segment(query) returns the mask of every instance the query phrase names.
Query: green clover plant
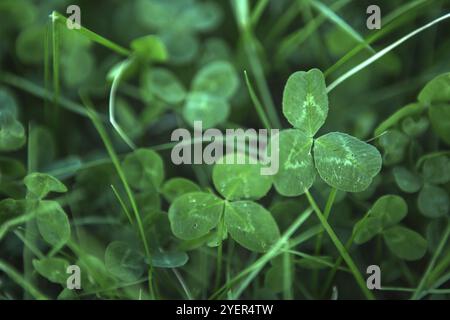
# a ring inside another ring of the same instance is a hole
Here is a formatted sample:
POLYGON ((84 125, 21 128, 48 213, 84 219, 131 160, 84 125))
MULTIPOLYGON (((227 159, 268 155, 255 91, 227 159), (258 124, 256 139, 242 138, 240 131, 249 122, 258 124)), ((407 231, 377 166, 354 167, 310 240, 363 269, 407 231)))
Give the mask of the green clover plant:
POLYGON ((381 235, 390 251, 396 256, 405 260, 417 260, 423 257, 427 250, 427 241, 418 233, 406 227, 399 225, 399 222, 403 220, 407 215, 408 209, 406 202, 402 197, 395 195, 386 195, 379 198, 373 205, 364 217, 360 221, 356 223, 353 229, 354 242, 360 245, 370 240, 377 235, 381 235))
POLYGON ((322 179, 329 185, 339 190, 350 192, 360 192, 368 188, 374 178, 380 171, 382 162, 380 154, 376 148, 348 134, 337 132, 330 133, 314 138, 316 134, 326 121, 328 113, 328 97, 324 79, 322 72, 316 68, 306 72, 296 72, 290 76, 285 86, 283 96, 283 113, 288 121, 295 128, 281 131, 279 137, 280 168, 274 179, 275 188, 283 196, 297 196, 302 194, 313 185, 317 171, 322 179))
POLYGON ((169 219, 173 233, 179 238, 185 240, 194 240, 209 235, 209 245, 217 246, 226 238, 228 233, 234 240, 247 249, 258 252, 266 251, 276 242, 280 235, 278 227, 270 212, 254 201, 259 199, 267 194, 272 184, 272 177, 260 175, 261 164, 226 164, 230 157, 237 157, 235 153, 224 156, 222 163, 214 165, 212 178, 215 188, 223 198, 207 192, 191 192, 178 197, 171 205, 169 211, 169 219))

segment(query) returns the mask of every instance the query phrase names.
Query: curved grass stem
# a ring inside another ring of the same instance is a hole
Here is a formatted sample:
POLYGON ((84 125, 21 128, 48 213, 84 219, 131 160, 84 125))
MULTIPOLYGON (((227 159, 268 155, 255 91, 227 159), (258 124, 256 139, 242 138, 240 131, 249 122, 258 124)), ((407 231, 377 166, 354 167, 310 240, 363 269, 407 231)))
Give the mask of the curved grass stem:
POLYGON ((419 284, 411 297, 412 300, 417 300, 421 294, 425 285, 429 275, 434 267, 438 258, 440 255, 450 235, 450 223, 449 223, 443 236, 430 262, 419 284))

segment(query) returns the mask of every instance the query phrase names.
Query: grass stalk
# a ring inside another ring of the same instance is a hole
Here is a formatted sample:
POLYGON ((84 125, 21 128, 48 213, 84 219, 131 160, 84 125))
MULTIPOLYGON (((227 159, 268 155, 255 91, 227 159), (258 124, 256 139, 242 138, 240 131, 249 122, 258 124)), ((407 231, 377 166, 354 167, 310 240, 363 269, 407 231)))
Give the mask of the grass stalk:
MULTIPOLYGON (((82 96, 82 99, 86 106, 87 111, 89 116, 100 136, 104 144, 116 170, 119 177, 122 183, 133 211, 139 234, 143 243, 146 256, 149 261, 151 261, 151 256, 148 244, 143 225, 137 204, 124 172, 122 168, 118 157, 115 151, 103 125, 98 119, 95 112, 93 112, 92 104, 87 98, 82 96)), ((150 264, 148 274, 149 272, 149 286, 150 296, 154 298, 153 284, 152 280, 152 267, 150 264)))
POLYGON ((450 235, 450 223, 448 223, 446 230, 428 266, 419 283, 419 284, 411 297, 412 300, 416 300, 418 299, 426 284, 429 275, 434 267, 436 263, 438 258, 447 242, 450 235))
POLYGON ((375 299, 374 295, 369 290, 366 285, 365 281, 353 260, 346 249, 340 241, 334 231, 328 223, 321 211, 318 207, 315 201, 307 189, 305 192, 308 199, 317 216, 322 224, 323 227, 336 247, 338 251, 350 269, 356 281, 364 295, 367 299, 371 300, 375 299))
POLYGON ((328 93, 335 89, 339 85, 349 78, 373 63, 397 47, 418 34, 427 29, 445 20, 450 18, 450 12, 428 23, 421 27, 416 29, 375 54, 358 65, 348 71, 342 75, 330 84, 327 88, 328 93))

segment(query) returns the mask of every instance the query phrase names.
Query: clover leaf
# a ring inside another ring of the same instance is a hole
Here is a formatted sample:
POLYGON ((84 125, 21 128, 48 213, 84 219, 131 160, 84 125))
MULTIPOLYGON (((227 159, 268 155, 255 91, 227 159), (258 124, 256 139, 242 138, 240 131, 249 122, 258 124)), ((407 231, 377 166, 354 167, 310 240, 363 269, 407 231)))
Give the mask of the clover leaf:
POLYGON ((341 190, 351 192, 359 192, 364 190, 369 186, 373 179, 380 171, 382 162, 380 154, 376 148, 349 135, 337 132, 333 132, 322 136, 315 140, 314 149, 314 158, 316 167, 322 179, 330 185, 341 190))
POLYGON ((421 177, 402 166, 395 166, 392 171, 394 178, 398 186, 403 192, 410 193, 414 193, 420 190, 422 186, 422 182, 421 177))
POLYGON ((38 199, 42 199, 46 197, 50 192, 57 192, 62 193, 67 192, 67 188, 64 184, 54 177, 50 175, 42 173, 31 173, 24 178, 24 182, 29 192, 28 196, 34 198, 38 199))
POLYGON ((111 274, 123 281, 130 282, 138 280, 143 274, 145 270, 145 265, 144 256, 137 250, 131 247, 127 242, 115 241, 108 245, 105 252, 105 267, 111 274))
POLYGON ((155 188, 159 188, 164 179, 164 169, 163 162, 158 153, 150 149, 145 149, 141 148, 126 156, 123 162, 123 170, 126 174, 130 185, 137 189, 155 188))
POLYGON ((450 208, 450 199, 447 192, 443 189, 433 185, 429 184, 425 184, 419 194, 418 199, 418 207, 420 212, 425 216, 431 218, 435 218, 440 217, 445 215, 449 212, 450 208))
POLYGON ((214 185, 219 193, 227 200, 255 199, 259 199, 266 195, 271 188, 273 179, 271 175, 261 175, 261 171, 262 165, 258 163, 253 164, 249 163, 250 159, 247 155, 236 153, 238 154, 233 153, 225 156, 214 165, 212 178, 214 185), (245 162, 244 164, 234 163, 238 160, 236 157, 242 157, 245 162))
POLYGON ((450 101, 450 73, 445 73, 436 77, 427 83, 421 91, 418 96, 419 101, 425 104, 432 104, 437 103, 446 102, 450 101))
POLYGON ((186 94, 186 90, 183 85, 172 72, 166 69, 162 68, 154 68, 142 74, 142 82, 144 90, 148 90, 152 94, 162 100, 168 103, 172 104, 176 104, 182 102, 185 98, 186 94))
POLYGON ((229 103, 221 97, 217 97, 207 93, 199 92, 192 92, 187 96, 183 111, 183 116, 186 122, 193 128, 195 121, 202 121, 203 128, 211 128, 225 121, 228 117, 230 109, 229 103))
POLYGON ((192 83, 192 92, 202 92, 225 99, 229 99, 234 95, 238 88, 239 80, 233 66, 228 61, 214 61, 201 68, 195 76, 192 83))
POLYGON ((283 114, 292 126, 300 130, 310 137, 314 136, 316 133, 325 122, 328 112, 328 99, 324 77, 321 71, 317 69, 313 69, 307 72, 301 71, 293 73, 288 79, 283 92, 283 114))
MULTIPOLYGON (((288 129, 280 132, 278 137, 271 137, 279 139, 278 146, 279 161, 280 165, 278 171, 274 177, 274 185, 277 192, 284 196, 297 196, 302 194, 311 187, 315 179, 316 173, 312 156, 311 150, 313 142, 312 138, 305 135, 301 130, 295 129, 288 129)), ((273 143, 270 147, 273 148, 273 143)))
POLYGON ((328 101, 327 90, 322 72, 316 68, 305 72, 296 72, 290 76, 285 86, 283 94, 283 113, 288 121, 292 124, 295 130, 281 132, 279 136, 280 140, 279 152, 280 156, 280 168, 278 173, 275 177, 275 187, 280 194, 286 196, 298 196, 313 185, 315 177, 315 167, 319 173, 320 177, 329 185, 341 191, 356 192, 361 192, 368 188, 374 178, 379 172, 381 168, 381 156, 376 148, 354 137, 347 134, 336 132, 326 134, 314 140, 313 137, 324 124, 328 114, 328 101), (311 154, 311 147, 314 141, 313 156, 311 154))
POLYGON ((395 226, 383 232, 383 237, 386 244, 392 253, 393 253, 398 257, 402 259, 411 261, 420 259, 424 256, 427 250, 427 242, 421 235, 414 231, 405 227, 401 226, 395 226))
POLYGON ((51 258, 34 259, 32 262, 35 269, 39 274, 50 281, 54 283, 65 285, 67 280, 68 275, 66 271, 69 265, 68 261, 64 259, 51 257, 51 258))
POLYGON ((436 157, 433 157, 425 160, 423 164, 423 176, 425 181, 429 183, 438 184, 444 184, 450 181, 450 159, 446 156, 440 156, 436 157))
POLYGON ((213 182, 217 190, 226 200, 221 199, 211 194, 202 192, 193 192, 182 195, 175 199, 169 209, 169 218, 172 231, 176 237, 185 240, 199 240, 208 242, 208 246, 218 246, 226 238, 228 233, 235 240, 244 247, 255 252, 265 252, 280 237, 278 227, 270 212, 260 205, 250 200, 260 198, 268 192, 272 184, 272 177, 261 175, 261 164, 248 164, 248 157, 241 155, 245 160, 244 164, 237 163, 231 164, 230 160, 237 161, 235 153, 223 157, 222 161, 214 165, 213 172, 213 182), (211 235, 206 238, 201 238, 207 235, 211 235))
POLYGON ((184 266, 189 260, 189 256, 185 252, 173 251, 165 251, 163 252, 152 253, 151 260, 151 266, 159 268, 175 268, 184 266))
POLYGON ((172 231, 176 237, 185 240, 189 240, 198 238, 204 236, 217 226, 223 211, 223 200, 211 194, 202 192, 195 192, 191 193, 188 193, 177 198, 170 207, 168 213, 172 231))
POLYGON ((255 252, 265 252, 277 241, 280 235, 278 227, 270 212, 266 210, 263 206, 251 201, 238 201, 236 202, 230 202, 225 204, 225 214, 224 219, 225 225, 232 238, 244 247, 255 252))
POLYGON ((0 151, 12 151, 16 150, 20 148, 24 145, 26 141, 25 130, 21 123, 15 119, 14 115, 10 112, 6 111, 0 111, 0 151))
POLYGON ((132 41, 131 46, 133 52, 137 58, 145 62, 153 61, 158 62, 162 62, 168 60, 168 55, 167 50, 164 44, 158 36, 152 35, 142 37, 138 38, 132 41))
POLYGON ((69 221, 67 215, 58 203, 59 202, 42 200, 37 202, 35 209, 36 215, 36 220, 39 232, 45 241, 55 248, 61 248, 70 238, 71 231, 69 221))
POLYGON ((164 197, 168 202, 172 203, 178 197, 191 192, 201 191, 199 186, 195 183, 190 180, 183 178, 173 178, 166 181, 162 187, 161 191, 164 197))

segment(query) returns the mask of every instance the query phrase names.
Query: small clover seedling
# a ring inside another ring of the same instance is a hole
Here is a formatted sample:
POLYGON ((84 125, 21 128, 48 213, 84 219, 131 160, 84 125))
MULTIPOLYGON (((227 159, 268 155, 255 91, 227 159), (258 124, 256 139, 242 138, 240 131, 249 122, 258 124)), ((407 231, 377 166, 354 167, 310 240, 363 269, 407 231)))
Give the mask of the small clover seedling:
POLYGON ((193 126, 195 121, 202 121, 203 127, 208 128, 213 127, 225 121, 228 117, 230 110, 229 99, 231 99, 238 89, 239 81, 235 69, 229 62, 223 61, 213 61, 202 67, 193 78, 191 86, 191 92, 187 95, 185 104, 183 108, 183 117, 189 125, 193 126))
POLYGON ((398 224, 407 214, 408 208, 404 199, 396 195, 386 195, 379 198, 368 212, 365 217, 360 220, 354 227, 353 231, 355 243, 362 244, 370 240, 378 234, 382 235, 387 246, 393 254, 402 259, 407 260, 417 260, 421 258, 425 255, 427 248, 427 242, 421 235, 414 231, 398 224))
POLYGON ((433 218, 445 216, 450 212, 450 198, 447 191, 445 190, 445 186, 450 180, 450 158, 444 155, 428 157, 423 163, 422 174, 422 180, 424 181, 424 185, 419 194, 418 199, 418 207, 421 213, 427 217, 433 218))
POLYGON ((274 183, 276 190, 283 196, 296 196, 302 194, 311 187, 315 180, 316 170, 324 181, 329 185, 339 190, 351 192, 360 192, 368 188, 374 178, 381 169, 381 156, 376 148, 347 134, 336 132, 326 134, 314 140, 316 132, 324 125, 328 112, 328 98, 324 78, 322 72, 316 68, 306 72, 296 72, 290 76, 284 89, 283 100, 283 112, 287 120, 296 128, 282 131, 279 138, 280 170, 275 176, 274 183))
POLYGON ((419 94, 418 99, 421 103, 428 107, 428 115, 432 126, 437 135, 450 146, 450 73, 446 73, 436 77, 425 86, 419 94))
POLYGON ((69 264, 67 260, 60 258, 51 257, 49 258, 44 258, 37 260, 38 259, 33 260, 33 266, 38 273, 43 277, 54 283, 60 284, 65 286, 67 279, 67 275, 66 271, 69 266, 69 264))
MULTIPOLYGON (((39 233, 44 241, 50 245, 52 249, 48 257, 40 256, 40 259, 34 259, 32 262, 33 266, 40 275, 52 282, 61 284, 65 284, 67 279, 66 270, 69 264, 65 259, 50 257, 62 248, 70 239, 71 231, 69 220, 66 213, 57 201, 43 199, 51 192, 57 192, 62 193, 67 192, 66 186, 53 176, 41 173, 31 173, 24 178, 24 183, 27 189, 27 194, 26 199, 21 200, 5 199, 0 202, 0 224, 2 228, 25 222, 31 221, 35 219, 39 233)), ((0 240, 1 238, 6 230, 0 230, 0 240)))

